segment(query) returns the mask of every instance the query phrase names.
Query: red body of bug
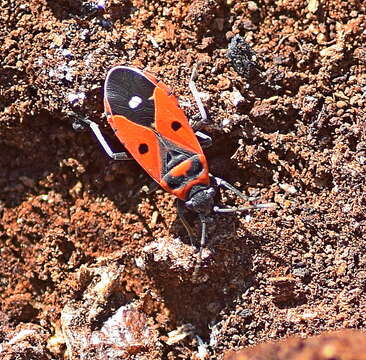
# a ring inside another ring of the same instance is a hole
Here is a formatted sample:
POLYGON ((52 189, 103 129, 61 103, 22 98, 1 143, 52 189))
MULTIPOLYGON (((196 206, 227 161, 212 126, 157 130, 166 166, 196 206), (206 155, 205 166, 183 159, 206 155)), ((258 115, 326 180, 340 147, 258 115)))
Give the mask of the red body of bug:
MULTIPOLYGON (((116 66, 109 71, 106 78, 104 90, 104 104, 108 121, 120 141, 132 156, 161 187, 177 197, 177 203, 178 213, 192 240, 194 233, 184 215, 183 206, 196 212, 199 216, 202 224, 199 256, 194 275, 198 272, 206 236, 206 216, 213 211, 217 213, 229 213, 256 208, 272 207, 271 204, 255 205, 246 207, 222 209, 214 205, 214 198, 217 187, 221 186, 232 191, 243 199, 248 200, 241 192, 224 180, 209 174, 208 165, 197 137, 198 135, 206 146, 211 140, 208 136, 193 130, 175 98, 164 84, 157 81, 155 77, 132 67, 116 66)), ((131 158, 125 153, 114 153, 105 140, 97 124, 87 119, 81 119, 90 126, 99 141, 109 156, 116 160, 126 160, 131 158)), ((191 76, 190 86, 204 121, 206 114, 191 76)))
POLYGON ((151 75, 132 68, 119 66, 112 69, 106 77, 104 103, 108 120, 117 137, 133 157, 160 186, 180 199, 186 201, 190 199, 192 192, 197 186, 210 187, 210 182, 207 162, 199 142, 184 113, 178 105, 176 98, 172 95, 164 84, 160 83, 151 75))

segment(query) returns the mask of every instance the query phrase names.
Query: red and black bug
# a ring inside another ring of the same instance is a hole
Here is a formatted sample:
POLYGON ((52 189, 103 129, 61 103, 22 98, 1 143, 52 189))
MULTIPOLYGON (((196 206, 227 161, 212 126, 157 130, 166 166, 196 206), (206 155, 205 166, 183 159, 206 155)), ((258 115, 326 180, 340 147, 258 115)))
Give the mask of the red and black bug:
POLYGON ((178 197, 176 202, 179 216, 191 239, 195 238, 194 233, 184 214, 184 207, 197 213, 201 222, 200 252, 195 271, 196 275, 200 266, 202 251, 206 238, 206 219, 211 212, 218 213, 239 212, 254 208, 260 208, 269 207, 270 203, 237 208, 220 208, 213 203, 217 187, 223 187, 230 190, 243 199, 248 200, 240 191, 222 179, 214 176, 209 173, 208 165, 202 148, 211 144, 211 138, 197 130, 206 121, 207 116, 194 83, 195 70, 193 72, 189 85, 198 105, 202 119, 192 128, 186 116, 178 104, 177 100, 166 86, 150 74, 131 67, 121 66, 116 66, 109 71, 105 80, 104 95, 105 112, 109 123, 120 141, 128 152, 114 153, 109 146, 96 123, 86 119, 82 120, 88 124, 104 149, 110 157, 116 160, 124 160, 135 159, 155 181, 159 186, 178 197))

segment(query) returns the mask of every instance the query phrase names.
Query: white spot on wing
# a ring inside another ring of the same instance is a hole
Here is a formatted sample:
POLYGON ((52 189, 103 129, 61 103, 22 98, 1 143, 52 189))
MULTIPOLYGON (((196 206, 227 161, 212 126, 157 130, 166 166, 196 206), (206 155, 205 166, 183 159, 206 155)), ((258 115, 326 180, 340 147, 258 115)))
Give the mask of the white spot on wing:
POLYGON ((142 99, 141 98, 137 96, 133 96, 130 100, 128 104, 131 109, 135 109, 136 108, 142 103, 142 99))

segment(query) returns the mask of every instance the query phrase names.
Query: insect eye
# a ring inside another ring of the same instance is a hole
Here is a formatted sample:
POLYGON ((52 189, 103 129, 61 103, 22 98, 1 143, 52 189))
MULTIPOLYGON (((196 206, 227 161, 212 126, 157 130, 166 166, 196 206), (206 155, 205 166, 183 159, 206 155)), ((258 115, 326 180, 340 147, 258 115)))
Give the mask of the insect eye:
POLYGON ((175 131, 179 130, 182 126, 181 123, 180 123, 177 121, 173 121, 171 124, 172 129, 175 131))

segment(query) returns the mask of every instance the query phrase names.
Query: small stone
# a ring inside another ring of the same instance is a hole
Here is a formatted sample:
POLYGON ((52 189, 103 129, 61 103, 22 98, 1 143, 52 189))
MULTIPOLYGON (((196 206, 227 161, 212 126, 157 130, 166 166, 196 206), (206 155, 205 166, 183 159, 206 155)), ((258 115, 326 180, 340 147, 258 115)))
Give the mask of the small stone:
POLYGON ((248 9, 250 12, 254 12, 258 10, 258 5, 253 1, 249 1, 247 4, 248 9))
POLYGON ((322 33, 319 33, 316 38, 317 39, 317 43, 320 44, 322 44, 326 42, 327 40, 326 36, 322 33))
POLYGON ((188 323, 183 325, 172 331, 168 333, 168 338, 165 342, 169 345, 172 345, 179 342, 189 336, 193 335, 194 331, 194 328, 192 324, 188 323))
POLYGON ((83 185, 79 180, 69 191, 69 194, 74 198, 78 198, 82 191, 83 185))
POLYGON ((242 318, 247 319, 251 318, 253 315, 253 311, 249 309, 244 309, 246 310, 242 310, 239 314, 242 318))
POLYGON ((158 211, 154 211, 152 215, 150 224, 151 228, 154 228, 156 226, 159 214, 159 212, 158 211))
POLYGON ((241 93, 236 89, 234 89, 234 91, 230 94, 230 98, 234 106, 238 106, 245 100, 241 93))
POLYGON ((240 35, 237 35, 232 38, 228 47, 228 57, 231 61, 235 70, 238 74, 243 75, 249 79, 254 73, 257 67, 256 58, 256 54, 240 35))
POLYGON ((307 278, 305 277, 309 276, 309 270, 305 268, 297 268, 295 269, 294 269, 292 273, 293 275, 303 279, 303 278, 307 278))
POLYGON ((339 108, 343 108, 347 107, 347 102, 343 101, 344 100, 340 100, 336 102, 336 106, 339 108))
POLYGON ((219 81, 217 85, 218 89, 222 90, 226 90, 230 88, 231 84, 231 80, 225 77, 221 76, 217 78, 219 78, 219 81))
POLYGON ((222 120, 222 126, 225 127, 229 125, 230 125, 231 121, 230 119, 226 118, 222 120))
POLYGON ((270 278, 269 281, 272 285, 271 289, 271 293, 275 302, 282 303, 290 301, 294 299, 295 297, 295 289, 296 281, 293 277, 287 276, 283 276, 285 277, 278 277, 270 278))
POLYGON ((291 185, 284 183, 283 184, 279 184, 279 187, 286 192, 290 194, 294 194, 297 193, 297 189, 292 185, 291 185))
POLYGON ((304 310, 304 314, 303 312, 300 317, 302 321, 303 320, 305 321, 307 320, 311 320, 315 319, 318 315, 318 313, 317 312, 305 311, 304 310))
POLYGON ((319 0, 308 0, 308 5, 307 7, 309 12, 314 13, 318 10, 319 6, 319 0))

